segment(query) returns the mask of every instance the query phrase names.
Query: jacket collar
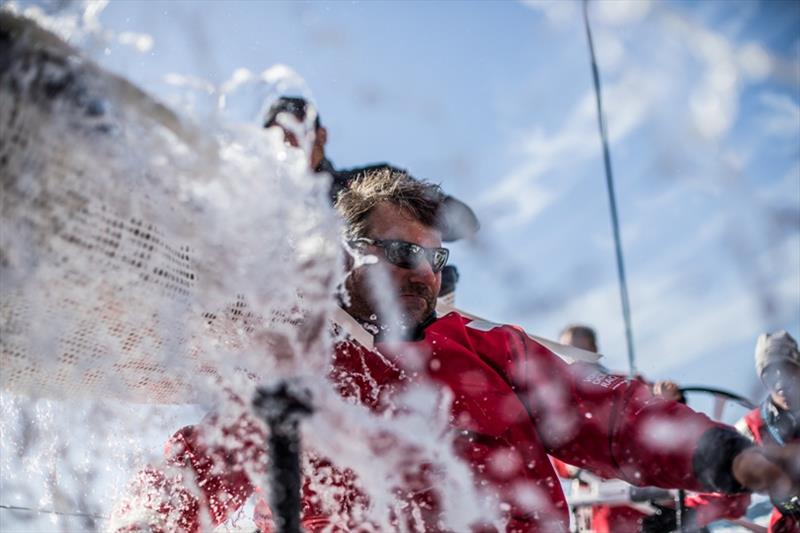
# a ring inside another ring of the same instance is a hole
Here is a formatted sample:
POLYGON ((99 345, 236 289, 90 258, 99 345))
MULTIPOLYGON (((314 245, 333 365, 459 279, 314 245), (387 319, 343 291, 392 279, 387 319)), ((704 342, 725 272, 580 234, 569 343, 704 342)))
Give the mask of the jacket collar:
MULTIPOLYGON (((353 317, 342 308, 337 306, 333 314, 333 321, 346 333, 354 340, 363 346, 371 350, 375 348, 375 344, 381 342, 385 342, 388 338, 392 338, 394 332, 370 323, 361 322, 353 317)), ((405 330, 398 340, 406 342, 412 342, 422 340, 425 335, 425 329, 437 319, 436 313, 432 312, 420 325, 413 329, 405 330)))
POLYGON ((404 328, 398 332, 388 328, 379 328, 377 333, 374 336, 375 342, 383 342, 390 340, 405 342, 413 342, 423 340, 425 335, 425 329, 437 319, 436 311, 434 311, 415 328, 404 328))
POLYGON ((769 395, 762 407, 762 418, 772 436, 777 442, 782 443, 791 441, 800 438, 800 421, 797 417, 787 410, 785 410, 776 405, 769 395))

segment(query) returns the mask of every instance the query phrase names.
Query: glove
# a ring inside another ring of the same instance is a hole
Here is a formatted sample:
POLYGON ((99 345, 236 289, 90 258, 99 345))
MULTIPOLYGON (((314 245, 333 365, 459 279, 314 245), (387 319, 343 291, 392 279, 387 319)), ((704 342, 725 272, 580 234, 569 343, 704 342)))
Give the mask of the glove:
POLYGON ((800 520, 800 495, 795 495, 787 500, 778 502, 774 501, 772 502, 782 515, 791 517, 796 520, 800 520))

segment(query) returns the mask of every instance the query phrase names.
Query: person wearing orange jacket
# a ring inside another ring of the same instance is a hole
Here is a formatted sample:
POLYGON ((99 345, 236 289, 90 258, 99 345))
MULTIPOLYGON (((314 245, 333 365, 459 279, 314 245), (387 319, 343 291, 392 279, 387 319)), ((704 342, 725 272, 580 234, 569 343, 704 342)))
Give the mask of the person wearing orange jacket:
MULTIPOLYGON (((456 455, 470 468, 474 483, 494 511, 469 526, 472 531, 566 531, 569 523, 567 503, 547 454, 607 477, 621 478, 634 484, 736 493, 752 490, 781 491, 796 489, 800 481, 786 470, 787 457, 799 449, 788 446, 781 453, 765 454, 730 427, 716 423, 681 404, 654 397, 642 383, 608 375, 580 362, 569 365, 519 327, 473 319, 454 311, 440 318, 435 312, 442 271, 450 253, 442 245, 442 218, 438 216, 442 195, 438 187, 386 170, 364 175, 339 196, 337 207, 345 223, 345 240, 357 255, 371 255, 375 260, 351 262, 345 284, 349 299, 340 303, 348 318, 364 330, 339 342, 330 366, 329 376, 340 395, 390 420, 395 416, 398 396, 427 382, 450 397, 448 421, 456 455), (397 306, 390 312, 375 285, 394 295, 397 306)), ((253 470, 240 465, 247 460, 259 461, 265 437, 246 414, 242 420, 223 422, 210 430, 203 424, 187 428, 175 435, 168 462, 172 468, 151 469, 139 477, 127 502, 121 503, 113 525, 117 530, 198 531, 202 524, 221 524, 254 490, 253 470)), ((322 457, 309 450, 303 493, 302 523, 307 531, 346 531, 370 529, 359 509, 373 504, 352 471, 336 465, 336 457, 322 457)), ((448 531, 436 469, 418 459, 415 449, 387 440, 383 446, 394 446, 407 456, 407 468, 394 492, 396 514, 391 530, 448 531)))

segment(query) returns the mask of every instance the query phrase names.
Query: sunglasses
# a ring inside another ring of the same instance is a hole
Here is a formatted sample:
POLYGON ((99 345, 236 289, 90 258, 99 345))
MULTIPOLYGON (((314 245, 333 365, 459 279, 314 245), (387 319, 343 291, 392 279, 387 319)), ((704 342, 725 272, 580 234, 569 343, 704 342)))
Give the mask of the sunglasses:
POLYGON ((790 383, 797 382, 797 377, 800 373, 796 365, 790 363, 776 364, 773 363, 765 368, 762 373, 762 380, 767 387, 771 390, 775 390, 780 386, 785 386, 790 383))
POLYGON ((449 255, 449 250, 445 248, 426 248, 420 245, 400 240, 384 240, 364 238, 360 238, 351 242, 354 244, 366 244, 375 246, 383 249, 386 259, 392 264, 401 268, 408 269, 416 269, 421 265, 423 260, 426 260, 430 265, 434 273, 439 273, 446 266, 449 255))

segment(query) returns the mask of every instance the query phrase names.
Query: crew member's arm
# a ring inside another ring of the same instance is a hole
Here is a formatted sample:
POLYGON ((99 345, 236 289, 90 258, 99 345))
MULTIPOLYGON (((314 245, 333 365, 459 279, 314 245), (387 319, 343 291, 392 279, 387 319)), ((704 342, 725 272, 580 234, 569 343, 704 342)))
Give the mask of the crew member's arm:
POLYGON ((715 493, 693 493, 686 496, 685 502, 688 508, 691 509, 694 515, 694 524, 698 527, 703 527, 710 523, 724 518, 731 519, 739 518, 745 514, 750 504, 750 495, 746 493, 742 494, 730 495, 715 493))
POLYGON ((508 371, 520 397, 524 398, 531 416, 535 419, 540 436, 550 454, 569 463, 589 469, 604 477, 619 478, 640 486, 650 485, 668 488, 682 488, 699 492, 739 493, 748 490, 770 492, 772 496, 796 489, 799 480, 792 481, 785 457, 767 457, 732 428, 715 422, 681 404, 654 397, 643 383, 605 374, 588 365, 577 363, 569 366, 518 328, 506 326, 512 354, 508 371))

